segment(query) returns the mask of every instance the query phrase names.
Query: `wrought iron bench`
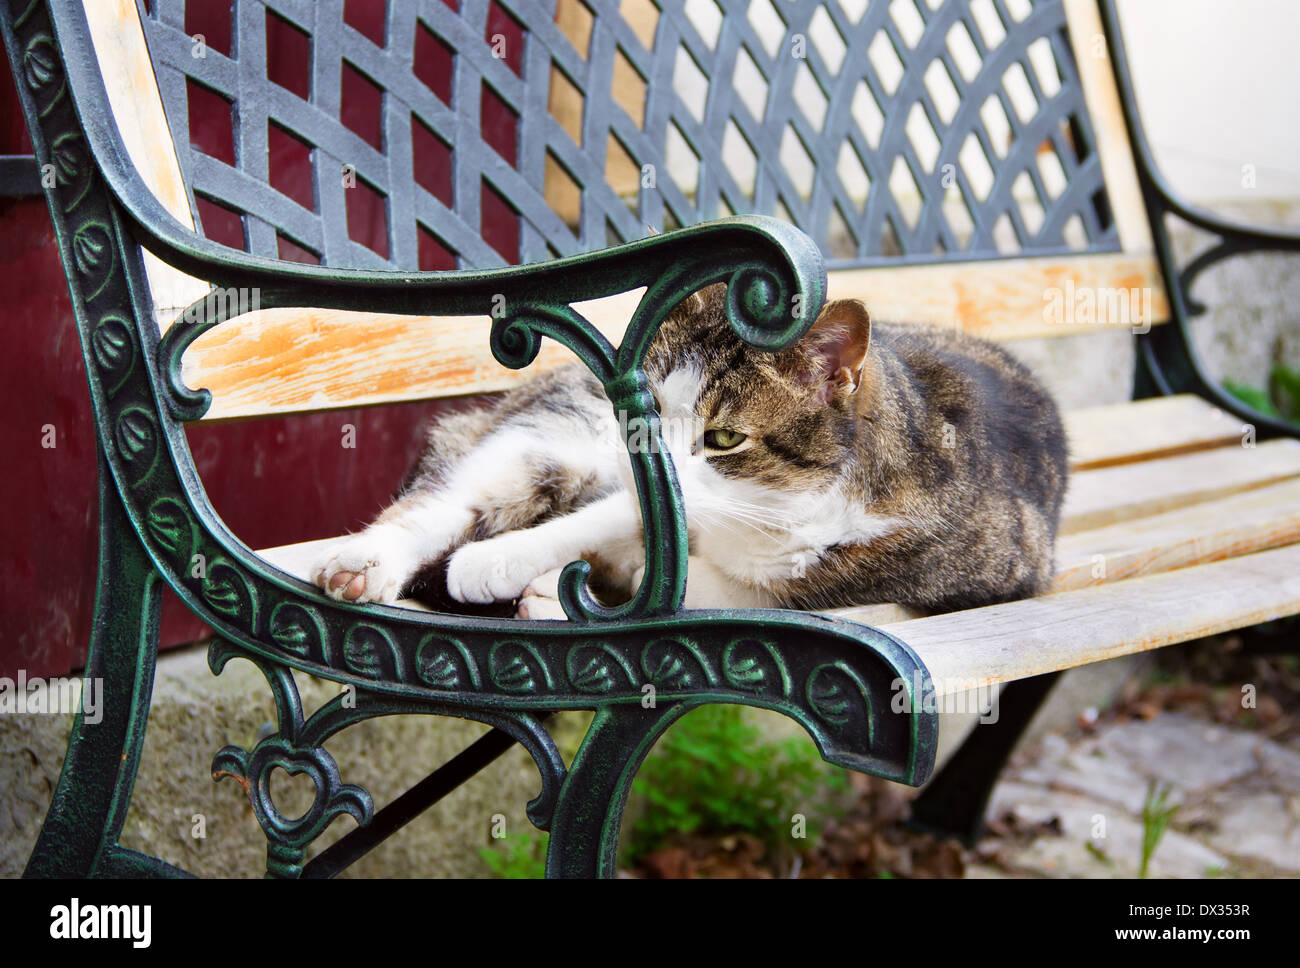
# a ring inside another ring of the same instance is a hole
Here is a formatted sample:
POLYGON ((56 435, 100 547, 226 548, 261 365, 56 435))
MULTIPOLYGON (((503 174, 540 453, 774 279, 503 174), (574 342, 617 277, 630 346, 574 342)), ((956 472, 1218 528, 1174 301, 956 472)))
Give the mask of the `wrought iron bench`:
POLYGON ((99 432, 101 535, 96 621, 85 674, 104 679, 103 722, 77 725, 28 874, 171 875, 181 871, 118 844, 150 706, 161 582, 213 628, 212 670, 241 655, 261 667, 276 699, 280 729, 251 748, 218 751, 213 774, 240 777, 267 837, 269 874, 329 876, 515 740, 529 749, 542 775, 529 818, 550 833, 550 876, 610 875, 627 788, 648 748, 679 716, 707 702, 735 702, 780 711, 805 726, 827 761, 919 786, 931 776, 937 747, 932 697, 976 685, 1008 683, 1001 724, 976 731, 979 771, 945 771, 918 804, 919 819, 970 829, 993 772, 1034 702, 1059 670, 1300 611, 1300 444, 1272 437, 1294 429, 1250 410, 1209 382, 1189 349, 1187 283, 1212 258, 1258 245, 1297 249, 1296 236, 1232 225, 1180 203, 1158 177, 1137 123, 1113 10, 1088 0, 873 4, 712 0, 388 0, 379 30, 349 1, 237 0, 224 35, 193 39, 194 0, 5 0, 0 14, 73 296, 99 432), (670 461, 654 447, 632 453, 646 531, 647 578, 626 607, 604 609, 584 591, 585 565, 569 566, 561 592, 568 623, 469 618, 402 607, 334 603, 302 578, 318 543, 254 552, 230 533, 207 503, 182 431, 186 423, 493 391, 575 353, 600 377, 615 408, 656 419, 639 362, 659 322, 686 294, 713 282, 728 282, 730 321, 742 339, 772 349, 798 340, 826 296, 862 295, 875 316, 961 326, 996 339, 1131 328, 1140 333, 1139 395, 1158 398, 1070 414, 1074 473, 1053 595, 969 612, 916 618, 886 604, 827 615, 779 611, 682 612, 687 557, 683 514, 670 461), (496 729, 417 788, 378 812, 364 789, 343 782, 324 740, 361 719, 403 712, 468 717, 496 729), (1223 242, 1179 276, 1162 221, 1167 209, 1218 234, 1223 242), (276 766, 312 777, 318 794, 304 817, 286 818, 270 799, 268 776, 276 766), (552 710, 597 711, 579 752, 567 769, 545 727, 552 710), (290 668, 351 685, 353 690, 304 719, 290 668), (1149 305, 1099 300, 1086 320, 1043 312, 1047 294, 1146 293, 1149 305), (311 861, 306 848, 342 812, 363 825, 311 861), (225 131, 192 131, 188 115, 203 100, 230 108, 225 131), (305 60, 267 58, 271 45, 301 48, 305 60), (296 164, 311 172, 310 192, 284 174, 296 164))

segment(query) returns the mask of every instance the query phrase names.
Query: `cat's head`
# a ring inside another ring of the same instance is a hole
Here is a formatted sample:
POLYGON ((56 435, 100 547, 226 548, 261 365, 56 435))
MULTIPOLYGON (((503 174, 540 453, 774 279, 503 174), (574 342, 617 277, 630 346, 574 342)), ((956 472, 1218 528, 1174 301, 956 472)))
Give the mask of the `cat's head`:
POLYGON ((681 480, 690 515, 711 495, 730 495, 738 502, 761 503, 765 492, 804 494, 822 491, 842 478, 846 462, 852 459, 856 401, 866 370, 871 325, 865 308, 856 299, 828 303, 808 333, 796 346, 774 353, 752 348, 736 335, 726 320, 725 288, 719 284, 696 294, 679 306, 661 328, 646 356, 646 371, 663 419, 663 435, 681 480))

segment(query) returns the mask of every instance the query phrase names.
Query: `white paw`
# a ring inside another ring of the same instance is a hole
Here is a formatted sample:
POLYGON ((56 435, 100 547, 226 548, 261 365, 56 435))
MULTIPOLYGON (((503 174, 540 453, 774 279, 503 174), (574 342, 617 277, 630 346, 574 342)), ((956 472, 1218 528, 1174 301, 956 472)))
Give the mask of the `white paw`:
POLYGON ((448 593, 455 599, 462 602, 481 604, 517 599, 542 569, 527 553, 527 549, 519 547, 508 539, 500 537, 465 545, 453 554, 448 562, 447 579, 448 593))
POLYGON ((564 568, 557 568, 534 577, 522 592, 515 617, 525 619, 567 620, 567 616, 558 600, 558 580, 564 568))
POLYGON ((568 618, 557 599, 531 595, 526 592, 520 600, 515 616, 522 619, 545 620, 557 620, 564 621, 568 618))
POLYGON ((412 565, 399 550, 389 547, 380 536, 362 533, 331 549, 313 568, 311 573, 313 580, 329 596, 339 601, 392 603, 397 599, 403 586, 419 564, 412 565))
POLYGON ((558 583, 564 567, 553 569, 538 575, 532 579, 522 593, 524 597, 537 597, 553 599, 558 599, 558 583))

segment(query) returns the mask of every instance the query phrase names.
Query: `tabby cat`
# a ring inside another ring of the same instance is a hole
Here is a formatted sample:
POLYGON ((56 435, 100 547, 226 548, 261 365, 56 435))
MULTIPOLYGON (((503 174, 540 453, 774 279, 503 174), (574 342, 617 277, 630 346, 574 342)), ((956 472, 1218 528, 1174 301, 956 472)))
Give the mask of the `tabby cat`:
MULTIPOLYGON (((725 317, 725 289, 719 285, 695 294, 670 314, 651 345, 644 365, 663 420, 664 439, 681 481, 690 537, 686 607, 783 607, 811 609, 891 601, 926 610, 952 610, 1031 596, 1048 588, 1067 469, 1065 438, 1055 403, 1022 365, 992 344, 948 330, 871 323, 861 302, 831 301, 799 344, 775 354, 752 348, 735 336, 725 317)), ((502 395, 492 407, 444 417, 429 430, 427 449, 393 504, 370 526, 333 547, 313 571, 314 580, 336 600, 389 602, 412 592, 511 609, 521 617, 564 618, 555 599, 558 574, 566 563, 581 558, 593 564, 592 590, 605 601, 626 600, 638 585, 643 561, 641 524, 621 429, 597 380, 579 363, 549 372, 502 395)))

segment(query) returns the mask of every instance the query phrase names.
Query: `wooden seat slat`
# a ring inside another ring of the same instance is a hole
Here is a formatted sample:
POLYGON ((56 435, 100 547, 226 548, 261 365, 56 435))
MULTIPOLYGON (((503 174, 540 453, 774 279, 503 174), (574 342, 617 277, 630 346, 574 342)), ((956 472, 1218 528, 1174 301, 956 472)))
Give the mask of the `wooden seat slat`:
POLYGON ((1111 584, 882 626, 914 649, 935 678, 937 691, 942 695, 1115 658, 1300 613, 1300 545, 1294 544, 1273 550, 1111 584))
POLYGON ((1300 441, 1279 438, 1253 447, 1231 446, 1176 456, 1079 472, 1072 476, 1063 508, 1061 535, 1070 535, 1203 502, 1300 476, 1300 441))
POLYGON ((1057 547, 1058 572, 1052 590, 1065 591, 1242 555, 1300 541, 1300 480, 1292 480, 1224 498, 1061 538, 1057 547))
MULTIPOLYGON (((204 420, 233 419, 492 392, 506 389, 545 370, 575 358, 565 349, 547 339, 536 362, 523 372, 503 368, 491 355, 488 340, 491 319, 486 316, 438 318, 311 309, 278 308, 248 312, 201 336, 184 354, 182 373, 187 386, 209 389, 214 401, 204 420)), ((1103 320, 1094 327, 1043 322, 1041 292, 1056 285, 1086 288, 1153 287, 1157 267, 1152 257, 1120 254, 1088 255, 1064 260, 1034 259, 838 271, 828 274, 830 298, 862 298, 876 319, 958 327, 989 339, 1073 335, 1085 330, 1129 325, 1103 320)), ((616 345, 637 306, 641 289, 580 304, 579 309, 616 345)), ((1167 307, 1159 295, 1157 322, 1167 317, 1167 307)))
POLYGON ((1240 420, 1191 393, 1072 410, 1063 414, 1070 450, 1071 468, 1076 471, 1183 453, 1241 442, 1245 431, 1240 420))

